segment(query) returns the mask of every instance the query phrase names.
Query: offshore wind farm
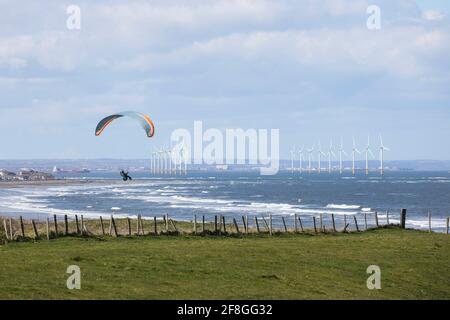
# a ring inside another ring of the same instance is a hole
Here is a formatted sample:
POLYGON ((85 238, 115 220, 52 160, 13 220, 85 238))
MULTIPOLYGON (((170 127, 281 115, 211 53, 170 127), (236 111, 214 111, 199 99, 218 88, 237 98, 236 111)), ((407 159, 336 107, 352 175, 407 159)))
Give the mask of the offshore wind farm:
POLYGON ((312 144, 310 148, 305 147, 304 143, 298 150, 294 145, 290 150, 290 167, 286 169, 293 173, 318 173, 316 174, 337 172, 344 175, 348 170, 353 175, 360 171, 368 175, 372 172, 377 172, 383 177, 386 169, 384 159, 384 153, 392 150, 384 145, 381 133, 379 136, 379 144, 376 148, 378 151, 378 159, 374 154, 373 148, 370 141, 370 134, 367 138, 367 144, 360 150, 357 146, 355 137, 352 137, 352 146, 348 154, 345 150, 343 138, 340 140, 340 144, 335 147, 331 139, 328 149, 322 149, 322 145, 320 140, 316 145, 312 144), (348 158, 350 153, 351 167, 344 167, 344 156, 348 158), (357 167, 357 162, 362 160, 357 157, 363 155, 364 159, 364 167, 357 167), (305 159, 307 159, 307 166, 304 168, 305 159), (326 166, 323 165, 326 159, 326 166))

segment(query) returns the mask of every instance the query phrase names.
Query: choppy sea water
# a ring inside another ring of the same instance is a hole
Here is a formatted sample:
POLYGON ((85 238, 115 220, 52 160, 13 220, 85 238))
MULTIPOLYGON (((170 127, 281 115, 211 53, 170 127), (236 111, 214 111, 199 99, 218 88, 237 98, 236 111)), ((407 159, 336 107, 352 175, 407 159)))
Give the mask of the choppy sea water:
POLYGON ((97 217, 101 215, 130 216, 142 215, 146 217, 160 216, 167 214, 177 220, 192 220, 194 214, 200 216, 205 215, 207 221, 213 221, 215 215, 222 215, 228 219, 248 215, 251 222, 253 216, 266 216, 272 214, 275 226, 281 226, 281 216, 285 217, 287 223, 292 227, 294 214, 300 215, 304 226, 312 226, 312 216, 318 217, 322 213, 326 227, 331 227, 331 213, 335 215, 338 228, 343 228, 344 215, 354 230, 354 221, 352 215, 356 215, 360 226, 364 227, 364 214, 366 214, 369 226, 374 226, 374 212, 378 211, 380 223, 386 223, 386 211, 390 212, 390 222, 398 222, 400 209, 407 208, 407 226, 419 229, 428 229, 428 211, 432 211, 432 228, 436 231, 444 231, 446 217, 450 215, 450 172, 389 172, 385 177, 374 176, 341 176, 337 174, 298 174, 282 173, 276 176, 263 177, 255 173, 224 172, 222 173, 193 173, 185 177, 151 176, 143 173, 135 174, 133 182, 122 182, 116 173, 93 173, 81 176, 72 175, 64 178, 105 179, 115 183, 106 183, 89 185, 56 187, 37 187, 9 189, 0 189, 0 209, 2 215, 19 215, 32 216, 36 219, 44 219, 48 214, 69 215, 82 214, 86 217, 97 217))

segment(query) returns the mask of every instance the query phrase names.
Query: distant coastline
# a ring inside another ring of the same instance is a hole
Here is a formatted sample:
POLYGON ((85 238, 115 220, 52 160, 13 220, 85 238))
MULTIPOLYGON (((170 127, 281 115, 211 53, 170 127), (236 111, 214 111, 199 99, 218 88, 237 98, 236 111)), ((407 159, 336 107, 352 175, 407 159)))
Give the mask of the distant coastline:
POLYGON ((74 179, 53 179, 55 180, 37 181, 0 181, 0 188, 4 188, 8 189, 10 188, 33 187, 45 187, 60 186, 83 185, 106 184, 104 183, 112 184, 119 181, 110 180, 74 179))

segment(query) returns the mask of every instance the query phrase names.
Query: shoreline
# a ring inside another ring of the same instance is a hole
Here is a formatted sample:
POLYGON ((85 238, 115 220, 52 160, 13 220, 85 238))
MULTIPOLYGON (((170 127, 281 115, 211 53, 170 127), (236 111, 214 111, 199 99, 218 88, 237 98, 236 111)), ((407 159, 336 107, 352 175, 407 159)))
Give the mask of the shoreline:
MULTIPOLYGON (((0 189, 11 189, 29 187, 50 187, 67 186, 90 185, 118 184, 125 182, 118 179, 116 180, 98 179, 54 179, 56 180, 34 181, 0 181, 0 189)), ((145 182, 150 180, 144 179, 146 180, 138 180, 128 181, 127 184, 132 184, 145 182)))

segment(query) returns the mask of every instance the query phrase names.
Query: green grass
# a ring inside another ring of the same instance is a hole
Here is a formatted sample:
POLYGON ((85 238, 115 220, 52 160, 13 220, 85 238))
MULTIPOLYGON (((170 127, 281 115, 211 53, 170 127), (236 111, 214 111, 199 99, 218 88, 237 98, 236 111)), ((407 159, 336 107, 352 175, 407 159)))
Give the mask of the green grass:
POLYGON ((362 233, 305 235, 284 234, 271 237, 264 235, 250 235, 246 237, 189 236, 127 237, 101 239, 68 237, 47 241, 15 242, 0 246, 0 299, 251 299, 450 299, 450 236, 393 228, 385 228, 362 233), (66 289, 67 267, 74 264, 80 266, 82 275, 82 290, 70 290, 66 289), (367 267, 373 264, 381 267, 382 289, 371 291, 366 288, 367 267))

